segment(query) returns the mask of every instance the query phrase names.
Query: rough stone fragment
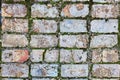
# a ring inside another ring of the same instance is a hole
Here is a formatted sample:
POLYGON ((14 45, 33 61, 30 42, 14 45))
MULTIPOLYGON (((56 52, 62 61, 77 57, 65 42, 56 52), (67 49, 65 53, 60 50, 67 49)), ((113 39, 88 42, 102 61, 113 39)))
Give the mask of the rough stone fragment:
POLYGON ((59 51, 60 50, 47 50, 45 54, 45 61, 48 62, 57 62, 58 61, 59 51))
POLYGON ((100 35, 96 36, 93 36, 91 41, 90 46, 92 48, 96 48, 107 47, 111 47, 115 46, 118 42, 117 39, 117 35, 100 35))
POLYGON ((86 29, 87 24, 86 26, 86 20, 82 20, 72 19, 66 19, 60 23, 60 32, 71 32, 75 33, 82 32, 87 32, 87 27, 86 29))
POLYGON ((120 1, 120 0, 93 0, 93 2, 106 3, 116 3, 120 1))
POLYGON ((32 30, 35 32, 42 33, 55 33, 56 32, 58 27, 57 26, 57 22, 53 20, 33 20, 33 26, 32 30))
POLYGON ((42 49, 33 49, 31 53, 30 54, 30 60, 33 62, 38 62, 43 61, 43 53, 46 51, 42 49))
POLYGON ((120 75, 120 65, 118 64, 97 64, 93 65, 93 70, 92 68, 93 71, 92 72, 93 76, 98 77, 119 77, 120 75))
POLYGON ((2 11, 2 16, 5 17, 25 17, 27 13, 27 9, 25 5, 21 4, 7 4, 3 3, 2 6, 1 11, 2 9, 1 13, 2 11))
POLYGON ((87 77, 88 75, 88 65, 86 64, 77 65, 76 63, 76 65, 68 64, 66 65, 62 65, 61 68, 61 76, 64 77, 87 77))
POLYGON ((74 2, 79 1, 83 2, 86 1, 90 1, 88 0, 62 0, 65 1, 69 1, 74 2))
POLYGON ((82 50, 73 50, 61 49, 60 52, 60 62, 71 63, 71 62, 76 63, 82 62, 86 62, 87 58, 87 52, 82 50))
POLYGON ((88 39, 88 35, 61 35, 60 38, 60 46, 63 47, 67 47, 72 48, 73 47, 82 48, 86 48, 87 47, 88 39))
POLYGON ((1 64, 1 73, 2 77, 28 77, 29 67, 25 64, 18 64, 14 63, 16 64, 1 64))
POLYGON ((114 32, 117 33, 118 31, 118 20, 116 19, 109 19, 108 21, 102 20, 93 20, 91 23, 91 30, 92 32, 103 33, 110 33, 114 32))
POLYGON ((58 13, 57 7, 52 7, 52 5, 51 4, 47 5, 33 4, 31 7, 31 16, 34 17, 49 17, 54 18, 59 16, 59 11, 58 13))
POLYGON ((32 64, 31 67, 31 75, 33 76, 46 77, 56 77, 58 74, 58 65, 56 64, 32 64))
POLYGON ((24 19, 7 19, 3 18, 2 21, 2 31, 5 32, 18 32, 23 33, 24 32, 28 32, 28 20, 24 19))
POLYGON ((118 50, 116 49, 102 49, 104 50, 100 49, 96 49, 92 51, 92 62, 102 62, 100 61, 105 62, 115 62, 119 61, 119 59, 118 50))
POLYGON ((28 60, 29 56, 29 54, 27 50, 21 50, 15 49, 17 50, 6 50, 2 51, 2 61, 5 62, 24 62, 28 60))
POLYGON ((25 35, 15 34, 4 34, 2 37, 2 47, 26 47, 28 45, 28 41, 25 35))
POLYGON ((58 37, 57 39, 56 35, 31 35, 31 39, 30 43, 31 47, 42 48, 53 47, 57 46, 58 42, 58 37))
POLYGON ((116 5, 108 4, 110 5, 106 4, 96 4, 92 6, 92 17, 101 18, 117 18, 119 14, 119 10, 118 5, 116 5))
POLYGON ((67 5, 62 9, 61 16, 66 17, 84 17, 88 15, 89 11, 88 5, 80 3, 78 4, 69 4, 67 5))

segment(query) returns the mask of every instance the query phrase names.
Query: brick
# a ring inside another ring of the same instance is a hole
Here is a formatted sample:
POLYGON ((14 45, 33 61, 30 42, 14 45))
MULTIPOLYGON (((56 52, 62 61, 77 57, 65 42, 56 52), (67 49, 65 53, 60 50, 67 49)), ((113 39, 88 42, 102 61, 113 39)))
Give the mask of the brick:
POLYGON ((57 79, 51 78, 34 78, 31 80, 55 80, 57 79))
POLYGON ((3 18, 2 21, 2 31, 5 32, 20 32, 21 33, 28 32, 28 20, 24 19, 7 19, 3 18))
POLYGON ((99 79, 94 78, 94 79, 91 80, 120 80, 118 79, 99 79))
POLYGON ((59 11, 58 13, 57 7, 53 7, 51 4, 47 5, 33 4, 31 7, 31 16, 34 17, 49 17, 54 18, 59 16, 59 11))
POLYGON ((1 11, 2 9, 1 13, 2 11, 2 16, 5 17, 25 17, 27 13, 27 9, 25 5, 21 4, 7 4, 3 3, 2 6, 1 11))
POLYGON ((79 78, 81 79, 61 79, 64 80, 87 80, 89 79, 85 79, 79 78))
POLYGON ((57 39, 56 35, 31 35, 31 39, 30 43, 31 47, 42 48, 53 47, 57 46, 58 42, 58 37, 57 39))
POLYGON ((109 19, 108 21, 102 20, 93 20, 91 23, 91 30, 92 32, 103 33, 114 33, 112 32, 117 33, 118 31, 118 20, 116 19, 109 19))
POLYGON ((24 1, 26 0, 12 0, 15 2, 19 2, 24 1))
POLYGON ((88 15, 89 11, 88 5, 80 3, 78 4, 69 4, 67 5, 62 9, 61 16, 66 17, 84 17, 88 15))
POLYGON ((45 59, 43 59, 47 62, 57 62, 58 61, 59 51, 60 50, 47 50, 45 54, 45 59))
POLYGON ((86 62, 87 58, 87 52, 82 50, 73 50, 61 49, 60 52, 60 62, 61 62, 65 63, 63 62, 67 63, 71 63, 71 62, 75 63, 86 62))
POLYGON ((97 48, 108 47, 112 47, 116 45, 117 45, 118 41, 117 40, 117 35, 98 35, 96 36, 92 36, 91 42, 90 45, 91 48, 97 48))
POLYGON ((86 1, 90 1, 88 0, 62 0, 65 1, 69 1, 74 2, 79 1, 83 2, 86 1))
POLYGON ((120 0, 93 0, 93 2, 106 3, 116 3, 120 1, 120 0))
POLYGON ((14 50, 3 50, 2 53, 2 61, 5 62, 24 62, 28 60, 29 56, 29 54, 27 50, 24 50, 16 49, 14 50))
POLYGON ((88 39, 88 35, 61 35, 60 38, 60 47, 65 47, 74 48, 72 47, 81 48, 87 48, 88 39))
POLYGON ((15 34, 4 34, 2 37, 2 47, 26 47, 28 45, 28 41, 25 35, 15 34))
POLYGON ((58 70, 58 65, 56 64, 32 64, 31 67, 31 75, 33 76, 46 77, 54 77, 58 76, 58 72, 57 68, 58 70))
POLYGON ((101 18, 117 18, 119 14, 119 10, 118 5, 116 5, 108 4, 110 5, 106 4, 96 4, 92 6, 92 17, 101 18))
POLYGON ((57 26, 57 22, 54 20, 33 20, 33 25, 32 29, 34 32, 41 33, 56 33, 58 27, 57 26))
POLYGON ((22 79, 18 79, 14 78, 16 79, 12 78, 2 78, 2 80, 24 80, 22 79))
POLYGON ((104 50, 100 49, 96 49, 92 51, 92 62, 102 62, 100 61, 105 62, 118 62, 119 60, 118 50, 116 49, 102 49, 104 50))
POLYGON ((28 67, 26 64, 1 64, 1 73, 2 77, 28 77, 29 68, 28 67))
POLYGON ((87 77, 88 75, 88 65, 86 64, 77 65, 79 64, 71 65, 73 64, 68 64, 66 65, 62 65, 61 68, 61 76, 64 77, 87 77))
POLYGON ((98 77, 119 77, 120 75, 120 65, 118 64, 97 64, 93 65, 93 70, 92 68, 93 71, 92 72, 93 76, 98 77))
POLYGON ((75 33, 82 32, 87 32, 87 27, 86 29, 87 24, 86 26, 86 20, 82 20, 72 19, 65 19, 64 21, 60 22, 60 32, 71 32, 75 33))
POLYGON ((31 53, 30 54, 30 60, 33 62, 38 62, 43 61, 43 53, 46 51, 42 49, 33 49, 31 53))
MULTIPOLYGON (((49 1, 51 0, 33 0, 36 2, 44 2, 49 1)), ((53 0, 51 1, 55 1, 55 2, 60 0, 53 0)))

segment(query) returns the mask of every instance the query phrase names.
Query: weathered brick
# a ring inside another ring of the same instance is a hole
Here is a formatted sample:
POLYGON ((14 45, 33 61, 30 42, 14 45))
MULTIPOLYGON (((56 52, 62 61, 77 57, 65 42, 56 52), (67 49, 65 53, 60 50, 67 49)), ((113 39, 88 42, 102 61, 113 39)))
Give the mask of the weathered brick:
POLYGON ((94 78, 91 80, 120 80, 118 79, 104 79, 106 78, 102 79, 94 78))
POLYGON ((83 2, 86 1, 90 1, 88 0, 62 0, 65 1, 69 1, 74 2, 79 1, 83 2))
POLYGON ((29 68, 28 67, 26 64, 1 64, 1 73, 2 77, 28 77, 29 68))
POLYGON ((24 62, 28 60, 29 56, 29 54, 27 50, 24 50, 16 49, 14 50, 6 50, 2 51, 2 61, 5 62, 24 62))
POLYGON ((33 26, 32 30, 35 32, 42 33, 55 33, 56 32, 58 27, 57 26, 57 22, 53 20, 33 20, 33 26))
POLYGON ((24 19, 4 19, 6 18, 2 19, 2 31, 5 32, 18 32, 23 33, 24 32, 28 32, 28 20, 24 19))
POLYGON ((45 61, 48 62, 57 62, 58 61, 59 51, 60 50, 47 50, 45 54, 45 61))
POLYGON ((86 64, 77 65, 79 64, 71 65, 73 64, 68 64, 66 65, 62 65, 61 68, 61 76, 64 77, 87 77, 88 75, 88 65, 86 64))
POLYGON ((33 4, 31 7, 31 16, 34 17, 49 17, 54 18, 59 16, 59 11, 58 13, 57 7, 53 7, 51 4, 47 5, 33 4))
POLYGON ((93 65, 93 70, 92 68, 93 71, 92 72, 93 76, 98 77, 119 77, 120 75, 120 65, 118 64, 97 64, 93 65))
POLYGON ((57 79, 51 78, 32 78, 32 80, 55 80, 57 79))
POLYGON ((30 43, 31 47, 42 48, 53 47, 57 46, 58 42, 58 37, 57 39, 56 35, 31 35, 31 39, 30 43))
POLYGON ((92 62, 102 62, 100 61, 105 62, 115 62, 119 61, 119 59, 118 50, 116 49, 102 49, 104 50, 100 49, 96 49, 92 51, 92 62))
MULTIPOLYGON (((50 0, 33 0, 36 2, 43 2, 50 1, 50 0)), ((60 1, 58 0, 51 0, 53 1, 60 1)))
POLYGON ((12 0, 15 2, 26 1, 24 0, 12 0))
POLYGON ((90 45, 91 48, 96 48, 107 47, 111 47, 115 46, 118 42, 117 39, 117 35, 99 35, 95 36, 92 36, 92 39, 90 45))
POLYGON ((61 79, 64 80, 89 80, 87 79, 79 78, 81 79, 61 79))
POLYGON ((78 3, 80 4, 69 4, 67 5, 62 9, 61 16, 66 17, 84 17, 88 15, 89 11, 88 5, 86 4, 78 3))
POLYGON ((108 4, 110 5, 106 4, 96 4, 92 6, 92 14, 91 12, 92 16, 92 17, 101 18, 117 18, 119 14, 119 10, 118 5, 116 5, 108 4))
POLYGON ((76 63, 82 62, 86 62, 87 58, 87 52, 82 50, 73 50, 61 49, 60 52, 60 62, 71 63, 71 62, 76 63))
POLYGON ((58 65, 56 64, 32 64, 31 67, 31 75, 33 76, 46 77, 56 77, 58 74, 58 65))
POLYGON ((117 33, 118 31, 118 20, 116 19, 109 19, 108 21, 104 20, 93 20, 91 23, 91 30, 92 32, 103 33, 110 33, 114 32, 117 33))
POLYGON ((68 47, 72 48, 73 47, 82 48, 86 48, 87 47, 88 39, 88 35, 61 35, 60 38, 60 47, 68 47))
POLYGON ((28 41, 25 35, 15 34, 4 34, 2 37, 2 47, 24 47, 28 45, 28 41))
POLYGON ((43 53, 46 51, 42 49, 33 49, 31 53, 30 54, 30 60, 33 62, 38 62, 43 61, 43 53))
POLYGON ((116 3, 120 1, 120 0, 93 0, 93 2, 106 3, 116 3))
POLYGON ((2 11, 2 16, 5 17, 25 17, 27 13, 27 9, 25 5, 21 4, 7 4, 3 3, 2 6, 2 7, 1 11, 2 9, 1 13, 2 11))
POLYGON ((86 26, 86 20, 82 20, 72 19, 66 19, 60 23, 60 32, 71 32, 75 33, 82 32, 87 32, 87 27, 86 29, 87 24, 86 26))

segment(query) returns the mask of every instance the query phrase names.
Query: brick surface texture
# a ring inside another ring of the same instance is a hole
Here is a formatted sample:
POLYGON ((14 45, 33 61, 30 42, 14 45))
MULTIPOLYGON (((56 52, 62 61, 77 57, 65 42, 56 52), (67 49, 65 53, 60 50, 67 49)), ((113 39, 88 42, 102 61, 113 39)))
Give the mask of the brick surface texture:
POLYGON ((1 0, 1 8, 0 12, 1 16, 0 41, 0 80, 120 80, 120 14, 120 0, 1 0))

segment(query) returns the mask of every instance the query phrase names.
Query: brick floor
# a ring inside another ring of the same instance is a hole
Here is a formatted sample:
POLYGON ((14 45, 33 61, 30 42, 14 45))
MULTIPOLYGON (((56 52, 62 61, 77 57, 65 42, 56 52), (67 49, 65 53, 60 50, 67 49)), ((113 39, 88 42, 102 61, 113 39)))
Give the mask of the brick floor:
POLYGON ((1 37, 0 38, 0 49, 1 53, 0 62, 0 80, 120 80, 120 18, 119 14, 120 6, 120 0, 2 0, 1 7, 1 18, 2 16, 1 22, 2 22, 0 30, 1 37))

